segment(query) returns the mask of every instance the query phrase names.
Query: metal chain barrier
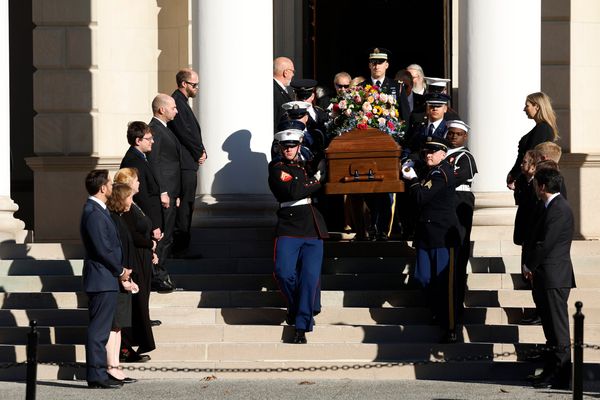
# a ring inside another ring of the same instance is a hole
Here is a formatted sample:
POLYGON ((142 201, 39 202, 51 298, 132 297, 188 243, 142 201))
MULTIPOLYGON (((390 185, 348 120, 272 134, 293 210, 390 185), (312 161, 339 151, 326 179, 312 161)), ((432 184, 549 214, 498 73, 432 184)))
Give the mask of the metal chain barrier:
MULTIPOLYGON (((137 371, 190 373, 270 373, 331 371, 390 368, 404 366, 420 366, 424 365, 463 362, 486 361, 514 356, 521 357, 526 359, 533 356, 539 356, 546 352, 574 350, 573 375, 573 398, 579 400, 583 395, 582 371, 583 363, 583 349, 600 350, 600 345, 583 343, 583 326, 584 316, 581 311, 583 305, 579 301, 575 304, 577 311, 574 316, 574 339, 572 344, 561 346, 534 345, 531 349, 519 351, 492 353, 481 355, 473 355, 446 357, 434 360, 403 361, 397 362, 372 362, 353 364, 313 366, 308 367, 220 368, 202 368, 155 366, 112 366, 104 365, 92 366, 96 368, 117 369, 131 371, 137 371)), ((75 362, 40 362, 37 358, 37 350, 39 335, 36 321, 30 321, 31 330, 28 334, 27 361, 21 362, 0 363, 0 369, 4 369, 27 366, 27 377, 26 400, 35 400, 35 393, 37 377, 37 365, 46 365, 79 369, 88 367, 85 363, 75 362)))

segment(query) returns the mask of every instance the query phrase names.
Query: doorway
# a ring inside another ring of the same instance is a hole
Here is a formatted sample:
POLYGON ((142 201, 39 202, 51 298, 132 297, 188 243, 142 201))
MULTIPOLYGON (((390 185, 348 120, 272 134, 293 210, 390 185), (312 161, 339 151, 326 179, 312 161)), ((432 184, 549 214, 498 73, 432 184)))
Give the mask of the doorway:
POLYGON ((393 78, 397 71, 415 63, 422 66, 426 76, 443 77, 451 77, 451 0, 313 0, 309 0, 309 21, 305 43, 304 59, 305 77, 313 76, 322 85, 328 87, 332 85, 333 76, 340 71, 347 71, 352 77, 359 76, 368 77, 368 53, 372 47, 382 47, 391 51, 390 65, 387 76, 393 78))

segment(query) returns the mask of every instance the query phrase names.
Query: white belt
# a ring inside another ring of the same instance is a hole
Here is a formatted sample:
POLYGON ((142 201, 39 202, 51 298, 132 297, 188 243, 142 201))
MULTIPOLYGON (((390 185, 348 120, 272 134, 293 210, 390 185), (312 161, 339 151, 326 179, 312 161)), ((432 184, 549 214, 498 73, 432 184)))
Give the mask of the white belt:
POLYGON ((466 184, 463 184, 458 186, 454 189, 457 191, 471 191, 471 187, 470 186, 466 184))
POLYGON ((306 198, 299 200, 295 201, 291 201, 280 203, 280 208, 298 206, 303 205, 307 205, 312 203, 312 199, 310 198, 306 198))

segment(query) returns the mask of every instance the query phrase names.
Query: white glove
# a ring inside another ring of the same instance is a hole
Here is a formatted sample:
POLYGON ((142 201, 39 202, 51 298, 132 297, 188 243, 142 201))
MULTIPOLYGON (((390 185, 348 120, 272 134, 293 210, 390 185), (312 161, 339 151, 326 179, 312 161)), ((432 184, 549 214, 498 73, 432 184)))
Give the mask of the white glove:
POLYGON ((407 180, 411 180, 417 178, 417 175, 415 171, 412 167, 404 168, 403 166, 402 171, 402 177, 407 180))
POLYGON ((314 178, 318 180, 318 181, 322 181, 321 180, 322 175, 320 170, 318 171, 314 174, 314 178))
POLYGON ((409 168, 413 168, 414 166, 414 161, 412 159, 408 159, 408 160, 403 163, 405 164, 402 164, 402 169, 409 168))

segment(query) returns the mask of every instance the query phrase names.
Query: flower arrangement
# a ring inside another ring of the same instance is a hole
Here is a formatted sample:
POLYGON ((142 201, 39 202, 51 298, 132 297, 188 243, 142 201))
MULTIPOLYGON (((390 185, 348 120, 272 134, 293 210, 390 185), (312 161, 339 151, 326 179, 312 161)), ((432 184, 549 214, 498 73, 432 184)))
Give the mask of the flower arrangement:
POLYGON ((367 85, 363 87, 358 86, 339 93, 337 97, 332 99, 332 105, 330 108, 330 122, 328 128, 330 135, 337 136, 354 129, 366 129, 370 127, 378 129, 392 136, 399 141, 404 135, 405 126, 404 121, 400 121, 395 97, 386 93, 382 92, 380 87, 373 85, 367 85))

